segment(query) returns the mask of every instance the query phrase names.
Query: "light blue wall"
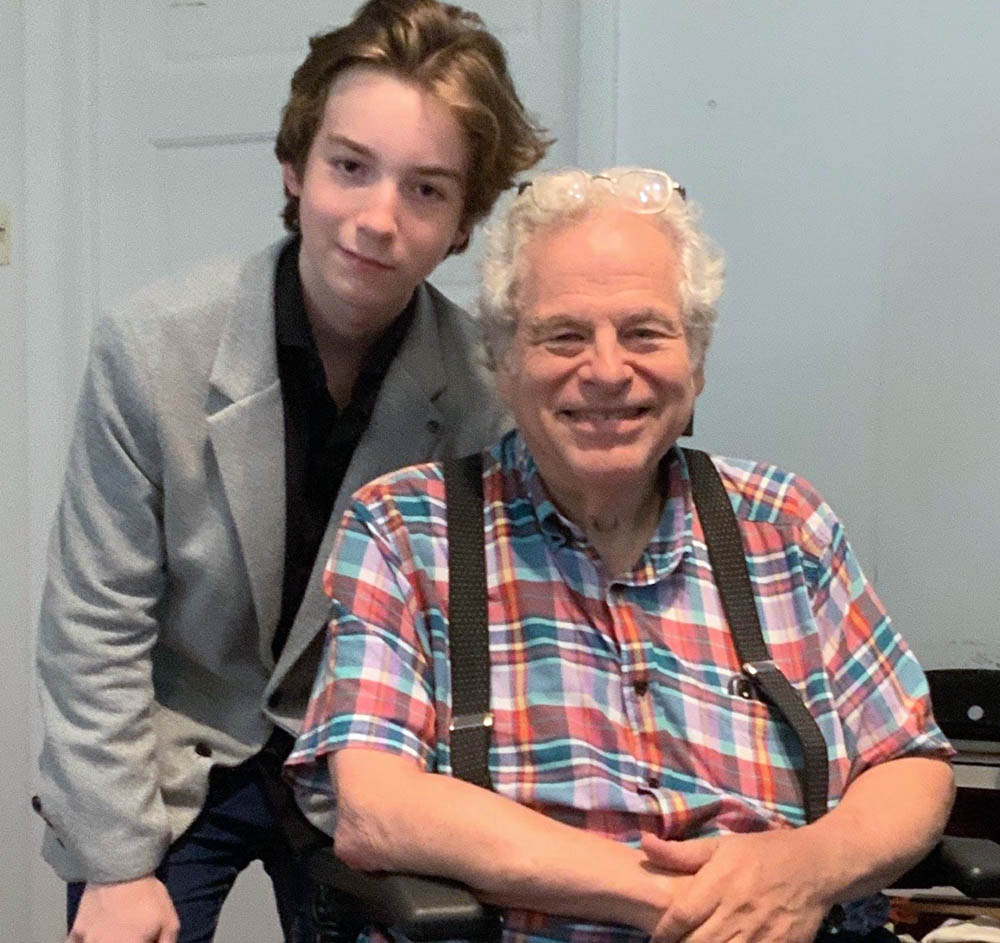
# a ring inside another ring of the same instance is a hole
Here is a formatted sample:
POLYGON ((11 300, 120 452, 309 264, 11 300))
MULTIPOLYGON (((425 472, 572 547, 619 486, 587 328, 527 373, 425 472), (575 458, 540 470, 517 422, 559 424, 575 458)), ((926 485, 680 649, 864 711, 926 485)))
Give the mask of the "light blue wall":
POLYGON ((705 225, 728 253, 729 282, 697 421, 699 443, 720 451, 775 460, 812 478, 845 520, 853 544, 899 626, 927 665, 1000 663, 1000 567, 992 545, 1000 531, 1000 502, 992 480, 1000 467, 1000 93, 1000 5, 990 0, 935 3, 908 0, 763 2, 621 0, 617 157, 667 167, 705 208, 705 225))

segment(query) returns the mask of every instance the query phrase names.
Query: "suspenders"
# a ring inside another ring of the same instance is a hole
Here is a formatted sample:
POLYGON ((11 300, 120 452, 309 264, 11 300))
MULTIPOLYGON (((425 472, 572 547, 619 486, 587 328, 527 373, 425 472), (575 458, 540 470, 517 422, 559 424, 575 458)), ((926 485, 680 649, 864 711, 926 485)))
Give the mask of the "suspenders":
POLYGON ((482 470, 481 454, 477 453, 464 458, 448 460, 444 465, 449 553, 449 641, 453 704, 450 741, 453 771, 456 777, 488 789, 492 788, 488 767, 488 759, 492 722, 490 710, 490 668, 484 547, 482 470))
MULTIPOLYGON (((488 755, 492 723, 489 688, 489 657, 484 548, 482 473, 481 455, 477 454, 444 462, 449 550, 449 633, 451 657, 453 710, 451 749, 454 775, 489 789, 488 755)), ((804 765, 797 770, 807 822, 813 822, 827 811, 828 777, 827 749, 822 733, 800 696, 771 658, 761 629, 737 521, 727 492, 709 455, 698 450, 684 449, 689 468, 694 501, 703 527, 712 569, 747 684, 737 693, 750 698, 752 689, 787 722, 800 743, 804 765)))

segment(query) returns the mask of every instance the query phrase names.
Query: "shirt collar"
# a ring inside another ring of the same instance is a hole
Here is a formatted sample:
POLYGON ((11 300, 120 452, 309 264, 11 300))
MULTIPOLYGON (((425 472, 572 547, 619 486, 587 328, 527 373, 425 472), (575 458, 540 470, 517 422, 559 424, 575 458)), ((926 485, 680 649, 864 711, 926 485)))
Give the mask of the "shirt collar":
MULTIPOLYGON (((637 565, 629 574, 619 577, 616 581, 632 585, 651 584, 667 576, 675 570, 686 555, 693 555, 693 504, 688 466, 682 449, 675 444, 663 457, 659 466, 665 482, 666 498, 659 524, 637 565)), ((527 496, 533 505, 541 531, 556 549, 575 545, 579 550, 590 544, 580 528, 562 514, 549 497, 532 454, 519 432, 514 432, 513 459, 527 496)))
POLYGON ((318 390, 326 390, 326 378, 306 312, 298 263, 301 238, 296 236, 282 249, 277 262, 275 280, 275 314, 276 336, 279 355, 307 377, 309 386, 318 390))

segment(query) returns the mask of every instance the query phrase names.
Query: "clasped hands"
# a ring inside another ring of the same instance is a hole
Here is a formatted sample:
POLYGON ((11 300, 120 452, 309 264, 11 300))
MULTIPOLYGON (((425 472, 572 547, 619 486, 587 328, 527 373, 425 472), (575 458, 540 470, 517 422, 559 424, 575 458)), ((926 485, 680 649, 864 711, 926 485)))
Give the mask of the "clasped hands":
POLYGON ((810 849, 809 837, 798 830, 785 829, 773 831, 670 842, 647 834, 643 836, 641 846, 651 868, 674 875, 672 901, 651 933, 653 943, 811 943, 835 899, 816 848, 810 849))

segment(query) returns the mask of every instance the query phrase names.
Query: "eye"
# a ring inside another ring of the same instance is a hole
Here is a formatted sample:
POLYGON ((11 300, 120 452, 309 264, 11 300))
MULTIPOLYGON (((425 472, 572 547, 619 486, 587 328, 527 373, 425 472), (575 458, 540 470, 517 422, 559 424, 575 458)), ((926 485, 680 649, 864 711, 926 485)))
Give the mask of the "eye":
POLYGON ((674 331, 673 326, 663 323, 644 323, 632 325, 624 329, 621 335, 622 342, 632 347, 649 348, 654 347, 679 335, 680 331, 674 331))
POLYGON ((438 201, 446 199, 446 194, 441 188, 428 182, 420 182, 416 184, 415 189, 417 196, 423 200, 438 201))
POLYGON ((349 156, 336 156, 330 159, 330 165, 339 176, 348 179, 356 179, 362 177, 366 169, 365 165, 359 159, 349 156))
POLYGON ((582 350, 586 343, 586 338, 581 332, 572 330, 563 330, 544 337, 542 341, 546 349, 559 356, 575 356, 582 350))

